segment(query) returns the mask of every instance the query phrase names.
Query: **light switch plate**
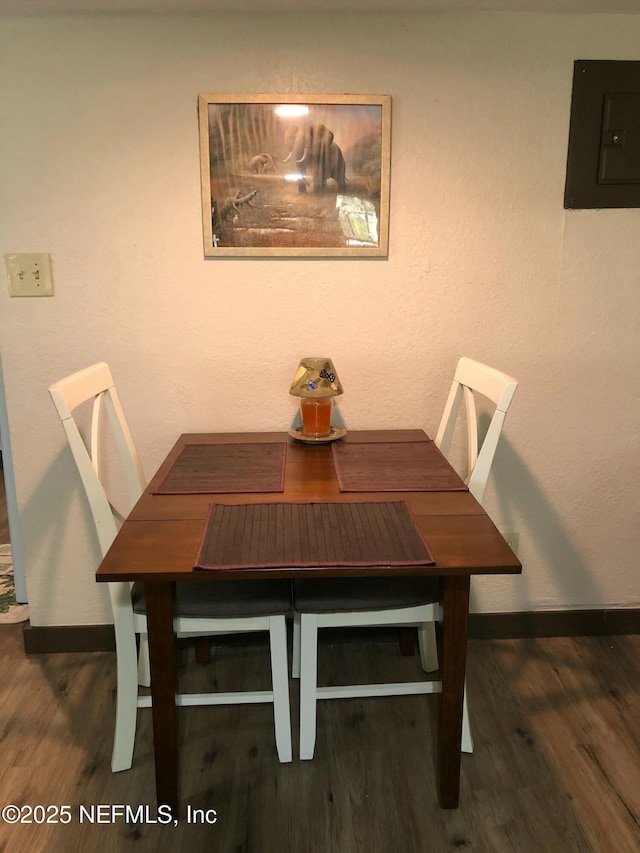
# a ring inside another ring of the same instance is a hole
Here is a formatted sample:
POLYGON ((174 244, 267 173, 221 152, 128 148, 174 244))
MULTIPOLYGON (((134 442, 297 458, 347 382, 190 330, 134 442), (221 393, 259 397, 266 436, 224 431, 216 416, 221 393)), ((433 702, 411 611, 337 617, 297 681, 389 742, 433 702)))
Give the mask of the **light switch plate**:
POLYGON ((5 264, 7 272, 9 285, 9 292, 11 296, 53 296, 50 255, 47 253, 15 253, 13 254, 5 254, 5 264))

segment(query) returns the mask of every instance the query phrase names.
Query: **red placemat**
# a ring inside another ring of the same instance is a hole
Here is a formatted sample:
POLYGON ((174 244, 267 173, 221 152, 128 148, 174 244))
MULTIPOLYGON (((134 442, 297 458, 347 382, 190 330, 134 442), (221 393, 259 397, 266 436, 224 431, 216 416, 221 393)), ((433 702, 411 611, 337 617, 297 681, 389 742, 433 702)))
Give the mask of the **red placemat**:
POLYGON ((393 442, 371 443, 358 442, 336 443, 332 445, 334 464, 340 491, 346 492, 407 491, 444 491, 467 490, 467 486, 439 450, 432 440, 416 442, 393 442))
POLYGON ((241 493, 268 492, 282 492, 284 488, 284 470, 287 446, 285 442, 272 443, 240 444, 202 444, 186 445, 178 458, 154 494, 241 493))
POLYGON ((334 566, 399 566, 430 565, 435 562, 405 501, 364 503, 291 503, 227 505, 213 504, 210 510, 195 567, 206 570, 245 568, 334 566))

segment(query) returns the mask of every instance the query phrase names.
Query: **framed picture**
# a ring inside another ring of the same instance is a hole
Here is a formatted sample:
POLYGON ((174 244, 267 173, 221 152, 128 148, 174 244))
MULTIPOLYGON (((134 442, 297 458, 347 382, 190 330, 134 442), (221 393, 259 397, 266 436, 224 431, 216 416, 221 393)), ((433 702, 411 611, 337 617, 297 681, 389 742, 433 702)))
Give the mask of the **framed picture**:
POLYGON ((207 258, 240 256, 377 257, 388 255, 389 186, 390 178, 390 96, 356 95, 237 95, 199 94, 199 112, 204 253, 207 258))

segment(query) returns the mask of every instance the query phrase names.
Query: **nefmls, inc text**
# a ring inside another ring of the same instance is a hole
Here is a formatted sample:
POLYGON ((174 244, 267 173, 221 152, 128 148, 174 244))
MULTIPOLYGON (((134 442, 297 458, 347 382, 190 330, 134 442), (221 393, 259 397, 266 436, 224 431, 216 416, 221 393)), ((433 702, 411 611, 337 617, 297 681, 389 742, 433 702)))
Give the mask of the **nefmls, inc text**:
MULTIPOLYGON (((162 804, 156 809, 148 805, 133 806, 126 804, 100 804, 85 806, 81 804, 78 808, 78 823, 103 824, 112 824, 118 822, 134 824, 146 824, 177 825, 178 821, 174 816, 170 807, 162 804)), ((187 804, 186 811, 186 822, 212 825, 217 823, 218 817, 216 810, 197 808, 187 804)))

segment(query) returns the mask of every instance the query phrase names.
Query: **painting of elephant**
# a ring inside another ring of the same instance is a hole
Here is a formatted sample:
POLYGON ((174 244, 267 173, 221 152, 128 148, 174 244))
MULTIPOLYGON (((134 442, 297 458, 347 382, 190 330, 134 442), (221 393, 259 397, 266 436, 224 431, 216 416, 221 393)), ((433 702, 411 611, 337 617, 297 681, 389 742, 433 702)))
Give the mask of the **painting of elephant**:
POLYGON ((299 192, 306 192, 307 187, 306 176, 307 172, 311 174, 313 192, 320 193, 324 191, 329 179, 333 179, 342 193, 346 190, 345 161, 341 148, 334 141, 334 134, 323 124, 307 124, 302 126, 289 128, 285 134, 285 143, 290 150, 283 162, 294 161, 300 171, 301 177, 298 182, 299 192))
POLYGON ((261 174, 269 172, 274 172, 276 167, 273 158, 271 154, 264 152, 251 157, 249 161, 249 169, 255 174, 261 174))

